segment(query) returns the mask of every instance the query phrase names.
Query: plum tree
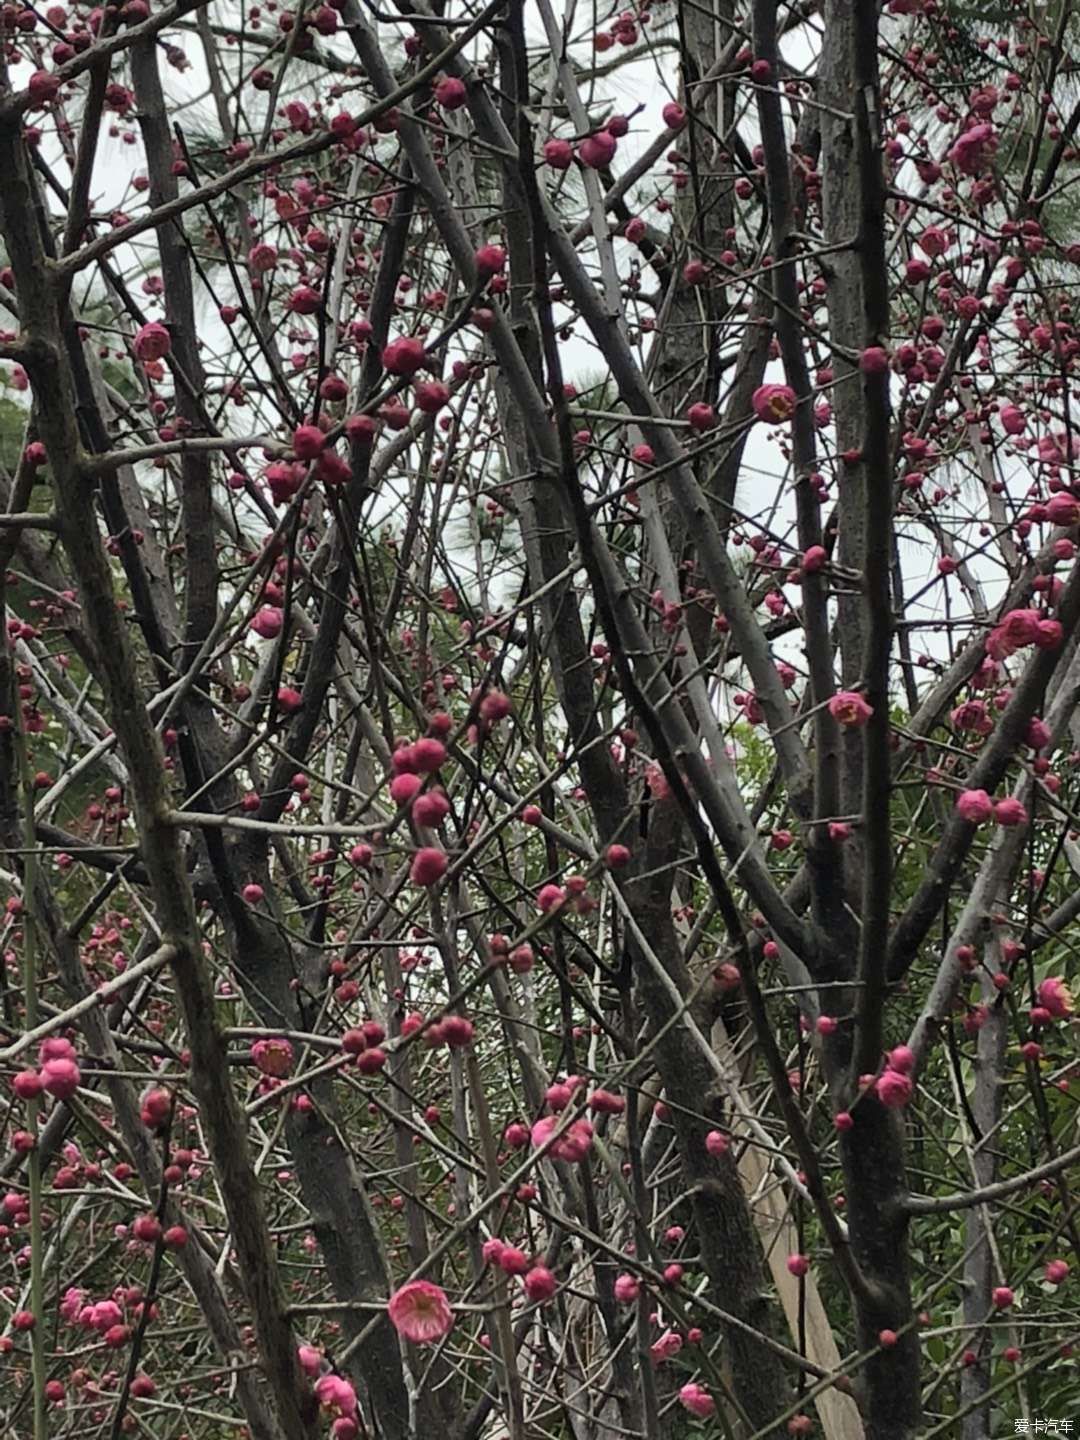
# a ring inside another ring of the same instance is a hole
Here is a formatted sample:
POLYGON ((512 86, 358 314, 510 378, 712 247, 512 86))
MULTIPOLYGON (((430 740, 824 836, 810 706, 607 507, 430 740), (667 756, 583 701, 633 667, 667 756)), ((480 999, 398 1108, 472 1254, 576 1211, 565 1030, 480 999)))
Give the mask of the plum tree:
POLYGON ((5 1435, 193 1437, 574 1440, 681 1436, 982 1437, 1023 1416, 1076 1413, 1076 1085, 1073 998, 1080 640, 1080 385, 1071 194, 1079 169, 1075 6, 925 0, 640 4, 609 14, 535 0, 299 4, 219 0, 4 3, 0 7, 0 611, 0 843, 3 849, 0 1400, 5 1435))

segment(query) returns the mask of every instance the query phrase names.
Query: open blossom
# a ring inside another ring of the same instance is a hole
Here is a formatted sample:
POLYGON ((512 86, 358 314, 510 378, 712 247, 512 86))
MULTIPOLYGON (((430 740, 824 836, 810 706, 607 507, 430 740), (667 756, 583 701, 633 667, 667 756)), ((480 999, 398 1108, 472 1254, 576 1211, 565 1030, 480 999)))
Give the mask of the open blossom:
POLYGON ((708 1419, 715 1411, 715 1403, 708 1391, 696 1382, 689 1382, 681 1387, 679 1393, 679 1399, 684 1408, 697 1418, 708 1419))
POLYGON ((283 1038, 269 1038, 258 1040, 252 1044, 250 1053, 253 1061, 258 1069, 264 1074, 276 1078, 283 1078, 291 1072, 294 1057, 291 1044, 283 1038))
POLYGON ((843 728, 860 728, 866 725, 874 710, 860 693, 852 691, 839 691, 830 698, 828 705, 829 712, 843 728))
POLYGON ((947 157, 963 174, 974 175, 978 173, 997 149, 997 135, 992 125, 984 122, 970 127, 960 135, 949 150, 947 157))
POLYGON ((1038 643, 1040 632, 1040 622, 1042 618, 1039 611, 1032 609, 1017 609, 1007 613, 991 631, 987 639, 986 648, 989 655, 996 660, 1001 660, 1030 645, 1038 643))
POLYGON ((650 1354, 653 1364, 657 1365, 677 1355, 682 1348, 683 1342, 681 1335, 677 1332, 669 1329, 665 1331, 650 1348, 650 1354))
POLYGON ((388 1311, 392 1324, 405 1339, 416 1344, 432 1344, 443 1338, 453 1326, 454 1317, 445 1292, 436 1284, 423 1280, 414 1280, 399 1288, 389 1300, 388 1311))
POLYGON ((1037 987, 1038 1003, 1056 1019, 1066 1019, 1074 1012, 1074 997, 1062 976, 1052 976, 1041 981, 1037 987))
POLYGON ((1075 525, 1080 519, 1080 504, 1074 496, 1064 492, 1060 492, 1050 497, 1045 506, 1046 519, 1053 524, 1068 527, 1075 525))
POLYGON ((978 700, 968 700, 951 711, 950 720, 954 728, 961 731, 966 731, 981 735, 988 735, 994 726, 984 701, 978 700))
POLYGON ((133 347, 137 358, 143 362, 158 360, 170 353, 172 343, 170 333, 161 322, 150 322, 140 327, 134 336, 133 347))
POLYGON ((794 411, 797 401, 796 393, 790 386, 783 384, 763 384, 754 391, 751 403, 756 416, 764 422, 777 423, 788 419, 794 411))

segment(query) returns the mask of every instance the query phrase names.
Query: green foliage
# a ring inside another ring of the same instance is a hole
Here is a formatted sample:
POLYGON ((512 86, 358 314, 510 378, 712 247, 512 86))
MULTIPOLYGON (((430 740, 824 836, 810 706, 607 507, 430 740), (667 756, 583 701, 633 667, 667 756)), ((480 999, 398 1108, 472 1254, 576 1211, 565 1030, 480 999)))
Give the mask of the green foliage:
POLYGON ((22 448, 27 416, 26 406, 17 402, 0 387, 0 466, 11 474, 17 464, 22 448))

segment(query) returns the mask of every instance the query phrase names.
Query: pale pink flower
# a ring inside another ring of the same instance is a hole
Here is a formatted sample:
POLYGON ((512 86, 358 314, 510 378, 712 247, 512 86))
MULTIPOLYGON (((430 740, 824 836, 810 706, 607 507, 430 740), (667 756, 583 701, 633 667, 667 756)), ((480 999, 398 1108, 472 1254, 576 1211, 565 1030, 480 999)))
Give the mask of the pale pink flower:
POLYGON ((445 1292, 436 1284, 423 1280, 414 1280, 400 1287, 391 1297, 388 1304, 388 1311, 392 1324, 405 1339, 416 1344, 432 1344, 443 1338, 453 1326, 454 1316, 445 1292))

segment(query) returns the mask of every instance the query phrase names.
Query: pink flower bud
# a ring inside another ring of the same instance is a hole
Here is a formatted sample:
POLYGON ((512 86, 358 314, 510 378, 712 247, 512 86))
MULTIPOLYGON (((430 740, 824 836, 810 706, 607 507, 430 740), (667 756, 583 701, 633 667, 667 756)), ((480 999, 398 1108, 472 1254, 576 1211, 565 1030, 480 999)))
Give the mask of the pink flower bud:
POLYGON ((507 259, 506 252, 502 246, 495 244, 487 244, 477 249, 474 258, 478 275, 485 279, 503 272, 505 268, 507 259))
POLYGON ((731 1146, 727 1136, 721 1130, 713 1129, 706 1134, 705 1141, 705 1147, 710 1156, 718 1158, 726 1154, 731 1146))
POLYGON ((958 814, 967 822, 978 825, 984 823, 994 816, 994 804, 985 790, 964 790, 958 797, 955 808, 958 814))
POLYGON ((994 819, 997 824, 1004 827, 1011 827, 1025 825, 1028 820, 1028 814, 1022 802, 1017 797, 1006 797, 995 804, 993 808, 994 819))
POLYGON ((325 436, 318 426, 312 425, 303 425, 296 428, 293 433, 292 442, 293 453, 299 461, 311 461, 317 459, 321 454, 325 445, 325 436))
POLYGON ((601 169, 610 164, 617 150, 617 139, 606 130, 593 133, 581 142, 578 152, 582 163, 590 168, 601 169))
POLYGON ((467 95, 466 87, 463 81, 457 77, 447 77, 436 84, 433 92, 436 100, 446 110, 455 110, 460 108, 466 103, 467 95))
POLYGON ((573 147, 569 140, 554 138, 547 141, 542 149, 545 163, 555 170, 567 170, 573 163, 573 147))
POLYGON ((910 1101, 913 1091, 912 1080, 905 1074, 893 1069, 887 1069, 877 1078, 876 1089, 877 1095, 882 1104, 889 1108, 902 1108, 910 1101))
POLYGON ((542 1265, 536 1265, 525 1274, 523 1280, 523 1285, 528 1298, 535 1303, 545 1303, 553 1297, 557 1289, 557 1282, 555 1277, 549 1269, 542 1265))
POLYGON ((413 884, 425 888, 435 885, 446 872, 448 865, 447 855, 441 850, 434 847, 423 847, 415 852, 410 869, 410 877, 413 884))
POLYGON ((410 377, 420 369, 425 359, 424 346, 420 339, 410 336, 403 336, 387 344, 382 353, 382 363, 387 372, 393 375, 404 377, 410 377))
POLYGON ((277 637, 281 632, 284 622, 284 612, 280 608, 268 605, 260 608, 253 618, 250 627, 253 633, 264 639, 272 639, 277 637))
POLYGON ((59 1100, 69 1100, 76 1092, 81 1081, 79 1066, 71 1058, 57 1058, 46 1061, 40 1070, 39 1075, 43 1088, 59 1100))

